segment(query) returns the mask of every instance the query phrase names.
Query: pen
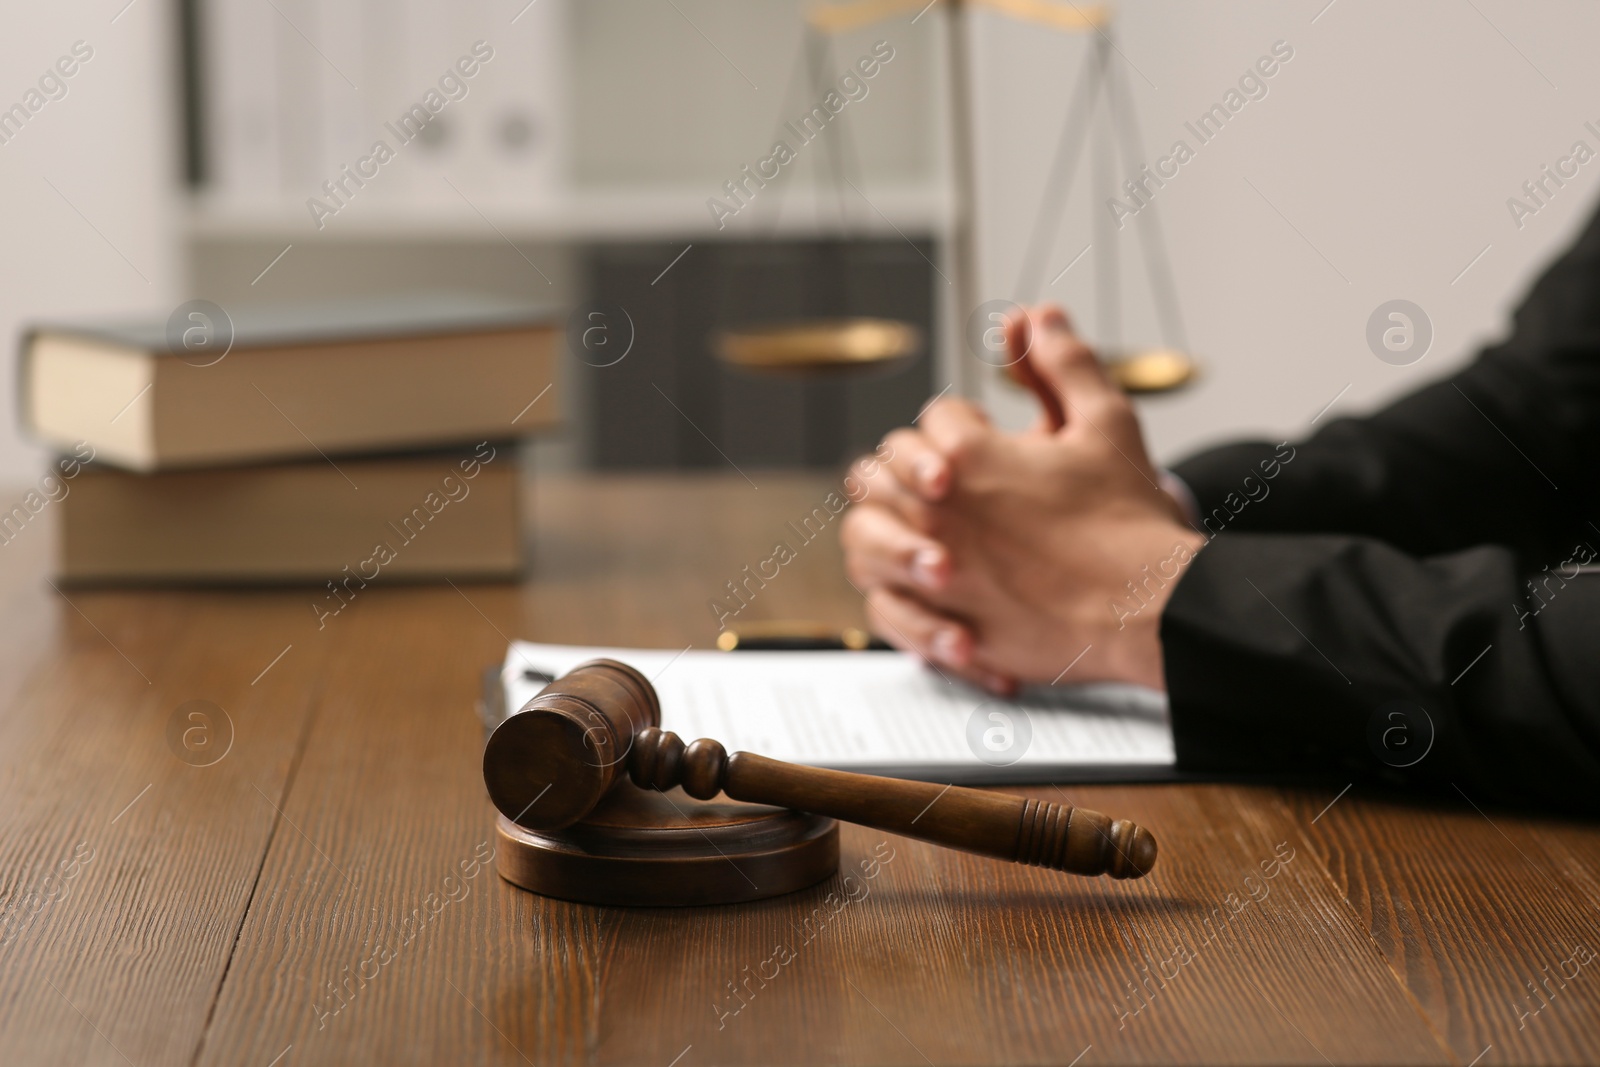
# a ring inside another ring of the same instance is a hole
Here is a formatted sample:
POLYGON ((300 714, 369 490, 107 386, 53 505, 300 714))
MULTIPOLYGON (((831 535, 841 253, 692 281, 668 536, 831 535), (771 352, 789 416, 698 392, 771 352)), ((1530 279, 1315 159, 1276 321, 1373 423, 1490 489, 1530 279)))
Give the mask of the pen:
POLYGON ((717 647, 723 651, 756 651, 887 650, 891 647, 858 627, 833 628, 826 625, 802 622, 774 622, 753 624, 723 631, 717 638, 717 647))

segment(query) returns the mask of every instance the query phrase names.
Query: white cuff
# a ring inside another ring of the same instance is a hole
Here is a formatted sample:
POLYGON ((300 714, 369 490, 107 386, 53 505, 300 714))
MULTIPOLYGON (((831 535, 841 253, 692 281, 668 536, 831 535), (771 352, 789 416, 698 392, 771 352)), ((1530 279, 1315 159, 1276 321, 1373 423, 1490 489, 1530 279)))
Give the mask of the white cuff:
POLYGON ((1177 505, 1184 518, 1192 528, 1199 529, 1199 514, 1197 501, 1191 489, 1181 478, 1171 471, 1163 468, 1159 473, 1159 486, 1177 505))

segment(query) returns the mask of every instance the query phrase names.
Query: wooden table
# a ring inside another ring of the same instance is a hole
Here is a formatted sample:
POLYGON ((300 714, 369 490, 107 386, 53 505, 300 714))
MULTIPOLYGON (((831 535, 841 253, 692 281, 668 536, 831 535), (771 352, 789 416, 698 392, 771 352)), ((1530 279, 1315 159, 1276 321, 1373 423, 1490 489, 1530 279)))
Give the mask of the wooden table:
MULTIPOLYGON (((990 862, 846 827, 843 863, 888 856, 857 898, 835 909, 839 883, 744 907, 679 911, 599 909, 538 898, 510 887, 479 861, 493 844, 478 764, 483 735, 473 708, 480 674, 514 636, 561 642, 709 647, 716 631, 707 601, 828 492, 826 480, 754 473, 759 490, 735 474, 539 485, 533 578, 525 584, 370 588, 319 632, 308 591, 58 592, 47 583, 47 514, 0 550, 0 903, 0 1059, 7 1063, 296 1065, 331 1063, 919 1064, 1174 1062, 1337 1063, 1593 1063, 1600 1059, 1600 961, 1576 962, 1600 948, 1600 833, 1588 826, 1451 805, 1416 806, 1354 790, 1211 786, 1039 788, 1152 827, 1164 848, 1155 874, 1135 884, 1084 880, 990 862)), ((747 610, 750 616, 860 621, 832 535, 807 545, 747 610)))

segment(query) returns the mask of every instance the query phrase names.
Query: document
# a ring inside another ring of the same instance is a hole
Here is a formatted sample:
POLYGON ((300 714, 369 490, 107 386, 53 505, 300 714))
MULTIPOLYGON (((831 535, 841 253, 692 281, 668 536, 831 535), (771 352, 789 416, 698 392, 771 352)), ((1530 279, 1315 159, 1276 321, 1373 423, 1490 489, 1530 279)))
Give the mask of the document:
POLYGON ((736 652, 585 647, 513 642, 500 672, 504 713, 518 711, 550 681, 584 661, 605 656, 632 665, 651 680, 660 698, 663 728, 677 733, 687 743, 703 736, 720 741, 730 753, 743 750, 790 762, 911 779, 968 784, 1157 780, 1175 777, 1174 745, 1164 694, 1121 683, 1027 687, 1016 699, 1000 699, 899 652, 837 651, 736 652))

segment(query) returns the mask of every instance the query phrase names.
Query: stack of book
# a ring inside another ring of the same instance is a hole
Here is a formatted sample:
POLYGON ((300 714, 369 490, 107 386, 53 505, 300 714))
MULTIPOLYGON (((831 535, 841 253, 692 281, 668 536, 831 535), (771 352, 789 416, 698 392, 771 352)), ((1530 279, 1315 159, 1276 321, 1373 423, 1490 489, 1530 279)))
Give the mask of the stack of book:
POLYGON ((557 424, 556 351, 561 326, 547 310, 472 298, 425 298, 227 313, 212 305, 179 309, 169 321, 42 324, 23 338, 19 395, 24 427, 62 455, 49 474, 48 500, 59 513, 59 574, 76 583, 325 582, 511 577, 523 569, 518 439, 557 424))

